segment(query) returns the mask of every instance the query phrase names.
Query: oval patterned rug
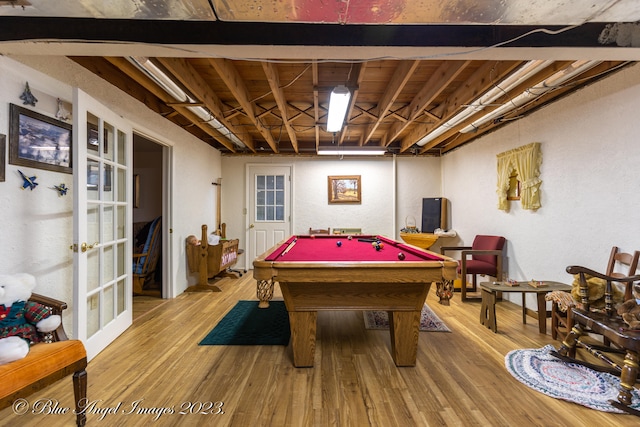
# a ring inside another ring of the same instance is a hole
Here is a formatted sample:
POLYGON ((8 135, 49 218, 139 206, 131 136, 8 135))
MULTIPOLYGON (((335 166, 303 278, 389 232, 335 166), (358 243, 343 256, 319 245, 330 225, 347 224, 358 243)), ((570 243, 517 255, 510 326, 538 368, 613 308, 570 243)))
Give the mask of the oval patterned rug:
MULTIPOLYGON (((505 357, 505 365, 507 369, 516 379, 533 389, 552 397, 569 401, 594 409, 605 412, 624 413, 610 404, 609 400, 617 401, 619 378, 610 374, 596 371, 578 364, 564 362, 549 353, 555 349, 551 344, 539 349, 524 349, 511 351, 505 357)), ((632 409, 640 409, 640 395, 635 388, 632 393, 632 409)))

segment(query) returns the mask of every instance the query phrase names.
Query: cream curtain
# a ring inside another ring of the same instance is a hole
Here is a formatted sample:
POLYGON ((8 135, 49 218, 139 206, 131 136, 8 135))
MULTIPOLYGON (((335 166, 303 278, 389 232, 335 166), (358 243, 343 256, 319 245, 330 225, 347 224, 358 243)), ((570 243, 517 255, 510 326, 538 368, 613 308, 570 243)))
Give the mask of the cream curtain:
POLYGON ((497 155, 498 176, 497 181, 498 207, 499 210, 509 211, 509 202, 507 197, 509 186, 509 178, 513 169, 511 160, 511 156, 504 153, 497 155))
POLYGON ((539 178, 542 159, 540 147, 540 143, 532 143, 497 155, 498 180, 497 184, 498 204, 498 209, 508 211, 509 207, 509 202, 507 199, 507 194, 509 187, 509 177, 514 168, 518 176, 518 178, 521 184, 520 189, 520 200, 523 209, 536 210, 541 207, 540 198, 540 187, 543 181, 539 178))

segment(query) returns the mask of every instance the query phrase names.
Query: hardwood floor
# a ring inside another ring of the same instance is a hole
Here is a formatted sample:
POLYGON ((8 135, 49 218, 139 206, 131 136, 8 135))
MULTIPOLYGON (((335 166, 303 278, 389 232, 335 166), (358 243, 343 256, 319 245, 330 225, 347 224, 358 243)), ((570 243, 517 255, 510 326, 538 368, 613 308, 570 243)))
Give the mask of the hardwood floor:
MULTIPOLYGON (((434 288, 429 293, 428 304, 453 332, 420 333, 417 364, 414 368, 397 368, 392 361, 388 331, 365 330, 361 312, 320 312, 318 316, 318 334, 314 368, 294 369, 290 346, 197 346, 199 342, 238 300, 255 299, 255 283, 250 272, 240 279, 225 278, 216 283, 223 292, 182 294, 139 317, 132 327, 88 364, 88 394, 92 406, 87 415, 88 425, 131 426, 330 426, 406 426, 410 425, 553 426, 579 425, 616 426, 638 425, 638 418, 627 415, 608 414, 545 396, 519 383, 505 369, 504 356, 515 348, 538 348, 549 343, 556 344, 549 335, 539 335, 536 321, 531 318, 523 326, 519 306, 506 302, 497 305, 498 334, 479 324, 480 302, 461 303, 456 293, 450 307, 438 305, 434 288), (199 414, 198 408, 210 414, 199 414)), ((73 406, 71 377, 29 397, 31 405, 49 398, 57 401, 57 413, 15 415, 10 407, 0 412, 4 425, 34 426, 45 423, 49 426, 68 426, 74 424, 74 416, 61 410, 73 406)))
POLYGON ((142 316, 155 309, 168 301, 158 296, 153 296, 141 295, 133 297, 133 320, 134 322, 142 316))

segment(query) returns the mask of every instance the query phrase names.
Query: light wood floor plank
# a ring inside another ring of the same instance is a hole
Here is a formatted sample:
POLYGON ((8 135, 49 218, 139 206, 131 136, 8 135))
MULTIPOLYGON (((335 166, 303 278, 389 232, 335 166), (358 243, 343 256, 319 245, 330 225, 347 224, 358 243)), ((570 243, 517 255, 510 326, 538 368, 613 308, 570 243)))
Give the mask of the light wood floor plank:
MULTIPOLYGON (((220 293, 190 293, 151 307, 146 313, 138 312, 133 326, 88 364, 88 396, 102 410, 120 406, 117 414, 88 413, 88 425, 131 426, 366 426, 444 425, 449 426, 536 426, 569 425, 628 426, 638 425, 638 419, 627 415, 607 414, 548 397, 521 384, 508 373, 504 365, 505 354, 516 348, 538 348, 550 343, 556 345, 549 335, 540 335, 534 318, 522 325, 520 307, 505 301, 497 304, 498 334, 479 324, 480 302, 461 303, 456 293, 450 307, 439 305, 432 289, 426 302, 453 332, 420 332, 416 367, 397 368, 392 361, 389 331, 365 330, 362 313, 353 311, 322 312, 318 314, 315 364, 313 368, 293 368, 291 347, 278 346, 197 346, 199 342, 239 300, 255 300, 255 284, 250 273, 239 279, 226 278, 219 281, 220 293), (177 414, 182 405, 198 405, 206 402, 222 402, 223 415, 177 414), (156 408, 174 408, 175 414, 129 413, 135 401, 148 412, 156 408)), ((52 427, 73 425, 74 417, 68 414, 37 414, 15 415, 10 408, 0 412, 4 425, 38 426, 44 423, 52 427)), ((56 399, 59 407, 73 407, 71 377, 29 397, 31 403, 44 399, 56 399)), ((276 289, 276 299, 282 298, 276 289)))

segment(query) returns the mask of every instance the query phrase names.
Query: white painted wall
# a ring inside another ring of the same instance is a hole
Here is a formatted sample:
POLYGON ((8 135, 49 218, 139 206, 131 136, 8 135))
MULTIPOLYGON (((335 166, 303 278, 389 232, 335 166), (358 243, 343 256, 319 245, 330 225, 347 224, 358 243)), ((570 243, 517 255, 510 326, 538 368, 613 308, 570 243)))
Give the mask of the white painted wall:
POLYGON ((496 234, 506 236, 507 242, 509 276, 518 280, 543 279, 571 283, 572 278, 565 272, 566 266, 574 264, 588 266, 597 270, 605 270, 611 246, 618 246, 625 251, 640 250, 640 176, 637 171, 640 158, 638 110, 640 106, 640 67, 636 65, 528 116, 442 158, 444 194, 452 200, 454 226, 465 244, 470 244, 476 234, 496 234), (531 142, 540 142, 543 159, 541 170, 541 208, 536 211, 522 210, 518 202, 512 202, 509 213, 497 210, 496 179, 496 155, 531 142))
MULTIPOLYGON (((173 175, 173 204, 170 210, 173 221, 164 225, 172 229, 170 263, 174 266, 170 280, 176 295, 198 280, 187 273, 184 241, 188 234, 200 234, 200 224, 213 221, 215 214, 215 191, 211 182, 221 176, 220 153, 182 129, 161 118, 145 106, 65 57, 41 56, 26 56, 14 57, 0 56, 0 133, 9 135, 9 103, 22 105, 19 97, 28 81, 32 92, 39 99, 35 111, 54 117, 57 107, 56 98, 70 102, 72 98, 72 87, 78 87, 130 121, 134 128, 146 136, 170 147, 174 161, 174 167, 166 172, 173 175)), ((72 253, 69 249, 73 236, 72 216, 73 187, 66 197, 58 197, 57 192, 49 188, 64 182, 71 187, 72 175, 10 165, 7 157, 6 182, 0 183, 0 231, 3 241, 0 247, 1 273, 29 272, 38 278, 38 292, 66 301, 69 307, 65 320, 65 330, 72 335, 73 286, 72 253), (20 190, 22 181, 16 169, 34 172, 40 184, 33 192, 20 190)))

